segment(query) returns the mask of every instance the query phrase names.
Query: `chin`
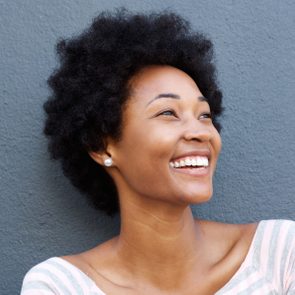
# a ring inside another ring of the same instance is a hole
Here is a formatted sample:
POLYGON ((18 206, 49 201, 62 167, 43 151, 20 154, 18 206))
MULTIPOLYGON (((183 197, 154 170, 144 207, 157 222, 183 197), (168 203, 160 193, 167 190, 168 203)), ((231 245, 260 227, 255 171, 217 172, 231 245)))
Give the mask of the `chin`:
POLYGON ((212 189, 209 189, 205 190, 194 190, 193 192, 189 193, 182 194, 182 202, 184 202, 187 204, 191 205, 204 203, 210 201, 211 198, 213 193, 212 189))

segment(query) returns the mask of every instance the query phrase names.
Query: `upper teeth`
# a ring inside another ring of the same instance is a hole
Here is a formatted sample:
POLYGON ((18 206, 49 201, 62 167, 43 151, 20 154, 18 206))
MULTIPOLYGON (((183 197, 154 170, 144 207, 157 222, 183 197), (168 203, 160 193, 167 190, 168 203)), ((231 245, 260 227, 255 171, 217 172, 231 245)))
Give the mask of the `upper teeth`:
POLYGON ((176 168, 180 167, 193 166, 206 166, 206 168, 209 164, 209 161, 207 157, 201 156, 195 156, 197 157, 193 157, 182 159, 177 161, 173 161, 169 163, 171 167, 176 168))

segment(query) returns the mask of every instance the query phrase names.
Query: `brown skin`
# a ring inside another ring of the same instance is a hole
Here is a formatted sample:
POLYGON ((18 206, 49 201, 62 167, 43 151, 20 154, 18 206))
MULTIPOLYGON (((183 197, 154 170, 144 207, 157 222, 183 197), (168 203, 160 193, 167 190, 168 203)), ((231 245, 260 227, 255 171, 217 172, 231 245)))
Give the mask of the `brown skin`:
POLYGON ((194 219, 189 205, 203 203, 211 198, 213 176, 221 146, 221 139, 208 114, 210 110, 208 103, 199 98, 203 96, 194 81, 182 71, 169 66, 150 66, 145 68, 129 81, 132 91, 123 115, 124 117, 122 139, 118 142, 108 138, 106 152, 89 154, 97 163, 102 164, 104 159, 111 155, 114 165, 106 169, 115 181, 119 194, 121 217, 121 228, 120 235, 84 253, 62 257, 86 273, 106 294, 153 294, 157 295, 176 294, 190 295, 203 294, 213 294, 228 282, 240 266, 248 252, 257 224, 233 225, 194 219), (202 176, 191 175, 190 172, 182 173, 170 167, 169 162, 189 152, 201 151, 210 151, 210 163, 208 173, 202 176), (154 100, 159 94, 172 94, 180 98, 163 97, 154 100))

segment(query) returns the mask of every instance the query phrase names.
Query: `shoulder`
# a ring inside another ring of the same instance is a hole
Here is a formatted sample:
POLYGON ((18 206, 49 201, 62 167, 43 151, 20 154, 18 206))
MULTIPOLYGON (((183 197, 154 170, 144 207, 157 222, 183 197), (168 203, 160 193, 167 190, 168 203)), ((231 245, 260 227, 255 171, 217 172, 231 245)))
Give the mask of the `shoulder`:
POLYGON ((291 220, 277 219, 271 220, 264 220, 260 221, 256 233, 255 237, 255 241, 256 246, 260 246, 262 248, 269 248, 270 251, 281 251, 285 250, 294 251, 295 243, 295 222, 291 220))
POLYGON ((275 286, 281 293, 279 294, 294 294, 289 292, 295 292, 295 279, 294 275, 295 269, 295 222, 290 220, 276 219, 278 220, 264 220, 260 221, 252 244, 252 250, 249 256, 248 265, 257 271, 261 277, 262 277, 270 284, 275 286))
POLYGON ((264 256, 263 253, 268 253, 274 255, 277 257, 284 255, 285 257, 288 253, 293 255, 295 250, 295 222, 290 220, 276 219, 278 220, 264 220, 260 221, 259 226, 256 233, 255 240, 255 244, 256 248, 260 248, 261 250, 260 254, 264 256))
POLYGON ((247 244, 251 243, 254 236, 259 223, 255 222, 256 223, 240 224, 234 224, 211 221, 203 220, 199 221, 195 220, 200 224, 203 232, 209 237, 213 237, 211 239, 216 241, 220 244, 221 242, 231 248, 234 245, 246 243, 247 244))
POLYGON ((272 239, 284 238, 284 239, 288 238, 289 242, 295 242, 293 238, 295 233, 295 221, 282 219, 272 219, 270 220, 262 220, 258 222, 251 223, 245 224, 234 224, 203 220, 196 220, 201 226, 202 230, 216 237, 223 237, 223 239, 237 240, 242 239, 246 236, 248 236, 252 239, 260 237, 260 239, 265 238, 271 236, 272 239))
POLYGON ((224 261, 228 261, 228 264, 232 264, 234 262, 238 265, 240 265, 244 259, 247 254, 257 227, 257 223, 241 224, 232 224, 212 221, 202 220, 196 220, 200 227, 204 238, 204 242, 208 251, 210 251, 210 261, 214 264, 224 261))
POLYGON ((276 219, 272 220, 264 220, 260 221, 255 234, 252 244, 252 263, 254 262, 258 268, 264 272, 271 267, 272 269, 279 266, 284 268, 286 263, 290 262, 290 258, 294 260, 295 250, 295 222, 290 220, 276 219))
POLYGON ((263 257, 267 255, 265 253, 279 255, 287 255, 287 253, 292 256, 295 251, 295 222, 291 220, 277 219, 270 220, 262 220, 256 223, 242 224, 229 224, 214 222, 207 222, 206 226, 208 231, 215 236, 228 241, 227 243, 245 243, 255 249, 254 253, 263 257))
POLYGON ((242 245, 248 245, 248 249, 244 260, 239 269, 234 276, 223 290, 223 292, 228 291, 228 293, 217 293, 220 294, 234 294, 236 290, 244 290, 245 294, 248 294, 246 290, 259 290, 261 294, 271 293, 278 294, 295 294, 295 222, 290 220, 276 220, 263 220, 257 223, 240 225, 211 224, 220 239, 224 234, 223 240, 228 236, 237 241, 242 241, 242 245), (244 235, 248 236, 246 244, 243 240, 244 235), (225 233, 229 230, 230 234, 225 233), (221 232, 218 233, 217 229, 221 232))
POLYGON ((69 263, 62 259, 57 257, 52 257, 36 265, 29 270, 24 277, 21 292, 22 295, 47 294, 87 294, 84 290, 89 290, 90 286, 88 281, 86 280, 85 275, 69 263))

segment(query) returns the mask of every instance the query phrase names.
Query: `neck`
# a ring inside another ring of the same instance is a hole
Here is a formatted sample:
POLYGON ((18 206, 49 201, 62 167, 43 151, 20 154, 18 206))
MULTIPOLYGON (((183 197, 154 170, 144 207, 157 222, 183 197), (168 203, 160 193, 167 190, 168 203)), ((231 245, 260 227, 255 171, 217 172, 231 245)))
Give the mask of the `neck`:
POLYGON ((202 259, 201 254, 202 237, 200 228, 193 217, 190 207, 171 206, 167 206, 167 203, 161 204, 157 201, 149 201, 149 205, 137 204, 124 200, 124 206, 121 207, 121 230, 117 244, 117 252, 120 259, 132 274, 150 282, 155 285, 167 286, 172 287, 184 282, 184 278, 196 267, 202 259))

